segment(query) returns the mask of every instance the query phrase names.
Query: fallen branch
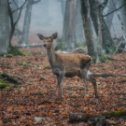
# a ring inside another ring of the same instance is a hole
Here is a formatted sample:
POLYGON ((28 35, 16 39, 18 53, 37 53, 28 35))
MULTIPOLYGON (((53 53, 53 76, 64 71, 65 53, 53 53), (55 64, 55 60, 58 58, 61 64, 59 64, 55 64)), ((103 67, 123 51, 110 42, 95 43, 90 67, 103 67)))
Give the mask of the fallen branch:
POLYGON ((121 83, 126 83, 126 80, 122 80, 120 81, 117 82, 120 83, 123 84, 121 83))
POLYGON ((5 80, 3 81, 7 81, 14 84, 19 84, 23 83, 23 80, 18 77, 12 76, 8 74, 4 73, 0 73, 0 79, 5 80))
POLYGON ((100 126, 104 125, 103 124, 106 125, 104 124, 109 124, 110 126, 110 122, 107 121, 107 119, 114 118, 126 118, 126 111, 125 110, 123 111, 117 111, 111 112, 100 114, 93 115, 84 113, 70 113, 69 116, 69 123, 73 123, 86 122, 92 124, 90 125, 95 125, 100 124, 100 126))
POLYGON ((126 61, 126 59, 122 58, 124 59, 116 59, 109 56, 107 57, 109 60, 118 61, 123 61, 121 62, 126 61))
POLYGON ((84 113, 71 113, 69 116, 69 123, 77 123, 84 122, 94 126, 100 125, 101 126, 105 125, 109 126, 110 124, 107 122, 105 117, 101 115, 92 115, 84 113))

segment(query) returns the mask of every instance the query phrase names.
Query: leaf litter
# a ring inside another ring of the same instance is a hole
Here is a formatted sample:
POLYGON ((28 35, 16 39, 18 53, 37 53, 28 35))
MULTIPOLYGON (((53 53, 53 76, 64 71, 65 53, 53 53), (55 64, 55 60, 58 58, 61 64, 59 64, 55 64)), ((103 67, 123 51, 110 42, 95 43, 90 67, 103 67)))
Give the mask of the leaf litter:
MULTIPOLYGON (((49 66, 48 69, 45 69, 49 64, 46 56, 42 56, 40 55, 24 56, 4 57, 0 57, 0 72, 7 73, 13 76, 21 77, 24 83, 21 86, 17 87, 12 90, 0 90, 0 126, 59 126, 71 126, 75 124, 68 124, 68 117, 71 112, 82 112, 92 114, 99 114, 105 112, 126 110, 126 78, 122 77, 112 78, 113 77, 103 78, 97 78, 99 97, 100 95, 100 101, 101 102, 97 103, 93 95, 93 88, 91 84, 92 83, 88 83, 88 87, 89 91, 87 96, 84 96, 83 83, 77 76, 71 79, 65 79, 64 84, 64 95, 65 95, 63 100, 58 99, 56 93, 56 79, 51 70, 49 66)), ((118 60, 113 60, 107 63, 96 64, 91 66, 91 70, 94 72, 101 72, 126 74, 126 53, 117 54, 112 57, 118 60)), ((126 120, 118 119, 114 119, 110 121, 112 121, 116 124, 121 125, 126 125, 126 120)), ((89 124, 82 122, 77 124, 77 126, 88 126, 89 124)))

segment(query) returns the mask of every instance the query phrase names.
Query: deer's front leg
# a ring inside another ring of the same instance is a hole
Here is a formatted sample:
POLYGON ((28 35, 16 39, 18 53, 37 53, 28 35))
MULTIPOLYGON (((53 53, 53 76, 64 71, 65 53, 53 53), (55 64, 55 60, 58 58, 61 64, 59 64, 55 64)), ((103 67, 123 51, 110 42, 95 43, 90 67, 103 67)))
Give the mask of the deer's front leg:
POLYGON ((64 97, 63 90, 63 84, 64 76, 65 75, 61 74, 57 76, 57 83, 58 91, 58 95, 61 99, 62 98, 64 97))
POLYGON ((58 93, 58 97, 63 98, 64 97, 63 92, 63 84, 64 76, 64 72, 59 69, 57 69, 53 70, 53 71, 57 78, 57 85, 58 93))

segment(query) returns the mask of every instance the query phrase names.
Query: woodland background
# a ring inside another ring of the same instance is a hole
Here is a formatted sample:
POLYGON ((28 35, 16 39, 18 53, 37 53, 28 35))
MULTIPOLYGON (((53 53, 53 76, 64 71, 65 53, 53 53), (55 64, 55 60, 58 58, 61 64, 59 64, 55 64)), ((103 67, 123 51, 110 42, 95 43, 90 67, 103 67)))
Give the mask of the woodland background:
POLYGON ((55 32, 58 32, 58 38, 56 44, 56 50, 61 50, 70 51, 77 49, 84 51, 93 57, 93 63, 91 67, 91 71, 101 73, 103 72, 115 74, 126 74, 126 6, 126 0, 0 0, 0 55, 1 53, 0 62, 0 126, 34 126, 32 125, 41 126, 65 126, 70 125, 91 126, 95 125, 99 126, 108 125, 126 125, 126 77, 115 76, 117 77, 97 78, 98 89, 100 96, 100 100, 99 104, 93 96, 93 90, 91 84, 89 83, 89 87, 88 96, 84 96, 83 85, 81 81, 78 77, 71 79, 66 79, 64 86, 65 97, 63 101, 57 99, 55 92, 56 86, 56 80, 51 70, 47 59, 46 52, 43 48, 36 34, 39 33, 43 34, 47 36, 55 32), (84 115, 88 114, 91 116, 95 116, 96 118, 87 119, 88 120, 70 124, 69 120, 70 113, 84 114, 84 115), (108 113, 109 117, 103 116, 104 113, 108 113), (97 115, 101 116, 97 118, 97 115))

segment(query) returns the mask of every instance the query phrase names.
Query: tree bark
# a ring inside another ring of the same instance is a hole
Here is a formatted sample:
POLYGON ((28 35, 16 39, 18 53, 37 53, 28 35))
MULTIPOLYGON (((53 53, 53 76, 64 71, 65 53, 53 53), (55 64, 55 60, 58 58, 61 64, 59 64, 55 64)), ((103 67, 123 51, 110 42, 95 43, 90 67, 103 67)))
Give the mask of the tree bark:
POLYGON ((10 32, 9 27, 9 20, 8 5, 8 0, 0 0, 0 52, 1 54, 6 53, 7 53, 7 52, 9 48, 9 36, 10 32))
POLYGON ((103 47, 106 53, 110 54, 115 50, 115 46, 111 35, 109 27, 108 27, 106 22, 105 21, 103 16, 101 17, 102 23, 102 25, 103 29, 102 27, 103 31, 102 29, 103 43, 103 47))
POLYGON ((95 33, 97 33, 97 47, 96 45, 97 49, 97 55, 98 55, 97 59, 98 61, 96 62, 100 62, 101 61, 101 57, 104 55, 103 42, 103 29, 102 31, 103 27, 103 26, 102 22, 103 24, 102 19, 102 14, 101 13, 102 9, 100 5, 99 0, 95 0, 95 5, 96 9, 95 7, 96 15, 96 17, 97 21, 96 19, 97 23, 97 30, 99 30, 95 33))
POLYGON ((97 36, 98 34, 98 26, 97 17, 97 13, 96 0, 90 0, 90 2, 91 14, 90 12, 92 20, 96 34, 97 36))
POLYGON ((78 0, 77 3, 77 10, 76 23, 76 48, 83 46, 84 48, 85 43, 85 39, 83 25, 82 18, 80 10, 81 10, 81 5, 80 0, 78 0))
POLYGON ((20 44, 23 45, 28 45, 28 39, 30 27, 31 20, 32 6, 33 0, 28 0, 27 3, 26 7, 24 20, 23 31, 22 38, 20 44))
POLYGON ((63 16, 65 11, 65 6, 66 0, 58 0, 56 1, 60 2, 61 6, 61 10, 63 16))
POLYGON ((19 7, 18 5, 18 1, 16 2, 12 2, 12 4, 11 6, 9 2, 8 1, 8 6, 10 21, 11 28, 9 40, 9 45, 11 48, 11 43, 16 27, 17 23, 18 23, 21 16, 22 11, 24 6, 26 2, 26 0, 25 0, 23 4, 19 7), (14 4, 16 7, 13 8, 14 4))
POLYGON ((86 42, 88 50, 88 54, 93 57, 93 61, 95 62, 97 58, 97 54, 95 48, 95 43, 93 37, 92 25, 90 15, 90 7, 89 0, 81 0, 81 12, 82 16, 83 24, 85 35, 86 42))
POLYGON ((76 41, 76 14, 77 4, 77 0, 67 0, 66 3, 64 21, 63 38, 62 36, 63 44, 63 48, 66 50, 71 50, 75 47, 76 41))
POLYGON ((111 53, 113 48, 114 48, 114 44, 112 39, 111 34, 107 25, 103 16, 103 11, 104 7, 103 9, 101 4, 100 6, 99 0, 90 0, 91 13, 91 17, 94 25, 95 31, 97 36, 99 36, 99 28, 100 28, 101 29, 100 36, 102 37, 102 41, 101 45, 103 50, 105 51, 103 52, 110 53, 111 53), (99 22, 101 26, 99 27, 99 26, 99 22))

